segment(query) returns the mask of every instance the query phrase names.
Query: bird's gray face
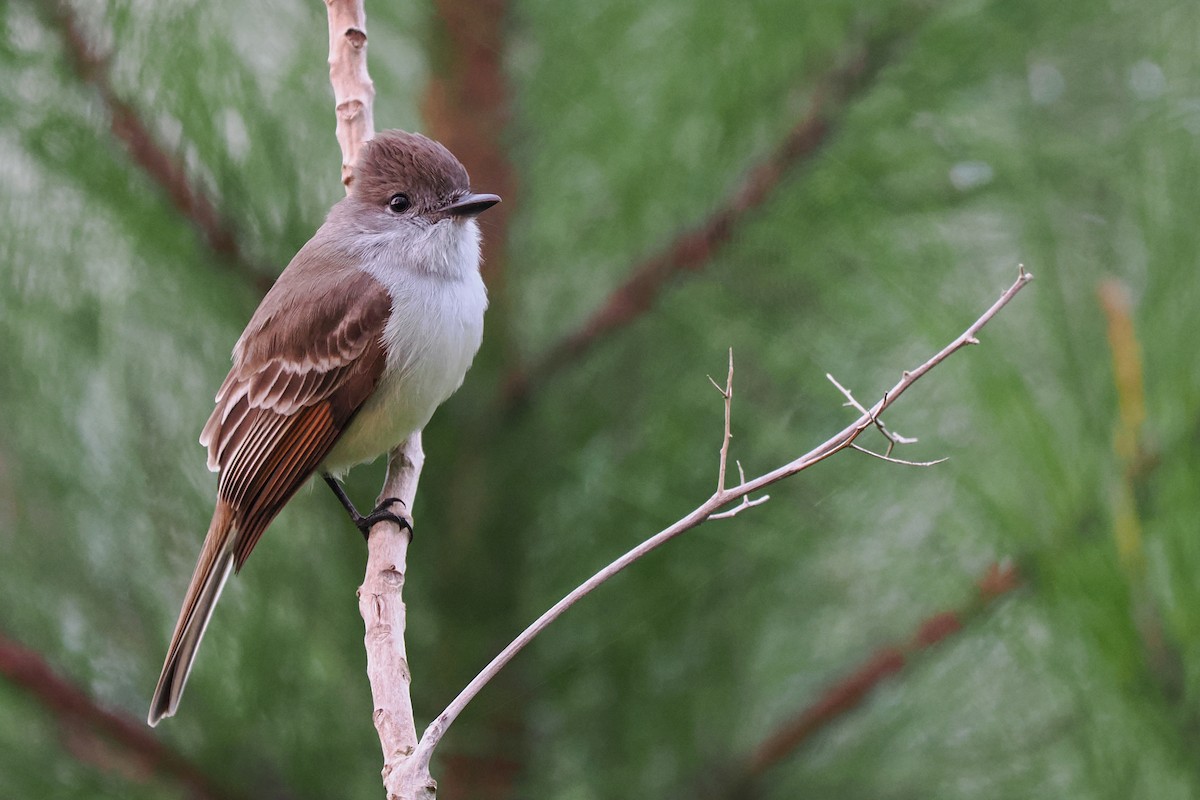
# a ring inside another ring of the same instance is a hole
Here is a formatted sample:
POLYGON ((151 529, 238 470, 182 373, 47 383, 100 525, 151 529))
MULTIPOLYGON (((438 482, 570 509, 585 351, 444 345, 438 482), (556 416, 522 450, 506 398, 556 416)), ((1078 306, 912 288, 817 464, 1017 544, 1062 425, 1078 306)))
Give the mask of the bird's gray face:
POLYGON ((353 197, 343 201, 344 211, 336 216, 350 223, 349 227, 376 247, 400 248, 408 250, 417 248, 458 250, 463 240, 478 240, 479 228, 475 218, 482 211, 499 201, 498 196, 466 192, 456 198, 428 209, 419 208, 403 193, 398 193, 384 205, 368 205, 353 197))
POLYGON ((369 249, 389 260, 402 257, 410 269, 442 274, 464 274, 465 270, 477 270, 479 257, 479 231, 475 217, 501 200, 497 195, 473 192, 465 168, 445 147, 423 136, 399 131, 385 131, 365 144, 355 167, 355 177, 348 202, 356 228, 370 239, 369 249), (391 251, 385 257, 379 248, 391 251))
POLYGON ((497 194, 475 193, 465 189, 456 191, 445 197, 436 196, 430 197, 431 192, 421 191, 421 187, 414 191, 402 191, 400 186, 394 186, 397 190, 381 205, 377 206, 377 213, 372 215, 379 218, 381 226, 402 226, 411 225, 426 227, 446 223, 461 223, 473 221, 476 216, 501 201, 497 194))
POLYGON ((460 162, 443 146, 421 135, 398 131, 385 131, 365 144, 356 163, 351 195, 360 207, 374 212, 380 227, 387 225, 384 219, 389 217, 397 225, 408 223, 425 226, 471 219, 501 200, 497 195, 471 192, 468 174, 460 162))

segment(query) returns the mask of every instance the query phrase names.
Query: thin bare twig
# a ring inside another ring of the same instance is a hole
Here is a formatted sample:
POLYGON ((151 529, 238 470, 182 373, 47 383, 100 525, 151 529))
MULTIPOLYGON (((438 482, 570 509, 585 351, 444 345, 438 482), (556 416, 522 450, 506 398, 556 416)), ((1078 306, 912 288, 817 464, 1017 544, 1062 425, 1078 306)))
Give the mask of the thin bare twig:
MULTIPOLYGON (((147 772, 156 772, 169 777, 186 788, 189 795, 206 800, 231 800, 238 796, 219 787, 198 767, 154 737, 142 720, 129 717, 102 707, 82 689, 56 673, 38 653, 0 634, 0 675, 26 691, 52 713, 66 734, 85 733, 99 736, 121 748, 121 758, 147 772)), ((95 747, 76 747, 75 752, 97 752, 95 747)), ((114 758, 109 754, 103 761, 103 766, 113 767, 114 758)), ((81 738, 69 737, 68 741, 81 742, 81 738)))
POLYGON ((731 347, 728 352, 728 372, 726 386, 722 389, 710 375, 708 379, 723 397, 724 403, 724 430, 721 448, 719 449, 718 492, 724 491, 726 487, 725 482, 730 441, 732 437, 731 430, 731 411, 733 392, 733 380, 734 372, 733 351, 731 347))
MULTIPOLYGON (((919 467, 931 467, 948 461, 948 456, 930 461, 914 461, 896 458, 883 454, 878 453, 867 448, 862 447, 856 444, 852 444, 849 448, 881 460, 891 463, 899 465, 919 467)), ((889 453, 891 448, 889 445, 889 453)))
POLYGON ((490 662, 425 730, 413 756, 413 768, 426 773, 434 750, 449 727, 466 706, 495 675, 548 626, 577 602, 624 569, 678 536, 710 519, 723 508, 767 486, 798 473, 846 448, 915 382, 951 355, 971 343, 977 343, 976 335, 1033 277, 1021 266, 1017 279, 996 302, 957 338, 914 370, 903 372, 900 381, 858 420, 811 451, 776 469, 749 481, 744 480, 736 487, 715 492, 710 498, 681 519, 642 542, 593 575, 549 609, 523 631, 490 662))
MULTIPOLYGON (((722 394, 724 409, 724 423, 722 443, 719 454, 718 482, 717 493, 725 492, 726 486, 726 475, 730 444, 732 436, 731 432, 734 367, 733 352, 731 347, 728 352, 728 368, 726 384, 723 388, 709 375, 707 380, 722 394)), ((767 502, 770 496, 764 496, 753 501, 747 496, 742 497, 742 502, 733 509, 710 516, 710 519, 723 519, 732 517, 746 509, 767 502)), ((745 483, 745 473, 740 461, 736 461, 741 483, 745 483)))
POLYGON ((220 262, 265 294, 274 279, 246 257, 234 232, 209 198, 198 188, 193 185, 180 161, 167 151, 135 108, 117 94, 110 80, 110 55, 97 51, 86 35, 69 3, 63 1, 50 4, 50 17, 57 28, 78 78, 96 90, 109 113, 112 135, 124 145, 133 161, 161 188, 177 211, 195 227, 208 247, 221 258, 220 262))

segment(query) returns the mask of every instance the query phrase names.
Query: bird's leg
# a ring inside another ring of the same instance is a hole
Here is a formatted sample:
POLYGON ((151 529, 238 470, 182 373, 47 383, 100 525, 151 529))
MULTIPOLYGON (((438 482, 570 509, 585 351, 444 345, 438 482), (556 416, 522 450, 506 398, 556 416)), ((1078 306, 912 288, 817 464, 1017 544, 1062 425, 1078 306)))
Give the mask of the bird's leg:
POLYGON ((370 529, 376 522, 387 520, 394 522, 402 529, 407 529, 411 537, 414 533, 410 522, 405 518, 390 511, 389 507, 394 503, 406 504, 402 499, 394 497, 384 498, 371 513, 364 515, 359 513, 339 482, 328 473, 322 472, 322 476, 348 513, 355 525, 363 535, 364 540, 368 539, 370 529))

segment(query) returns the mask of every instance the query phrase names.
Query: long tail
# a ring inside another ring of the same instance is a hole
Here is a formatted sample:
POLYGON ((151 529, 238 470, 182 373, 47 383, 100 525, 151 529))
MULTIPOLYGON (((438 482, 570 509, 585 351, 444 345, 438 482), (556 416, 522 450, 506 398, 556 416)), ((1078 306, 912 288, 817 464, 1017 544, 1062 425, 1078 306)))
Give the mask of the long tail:
POLYGON ((174 631, 163 668, 151 702, 148 719, 149 725, 154 726, 164 717, 172 716, 176 711, 203 635, 227 579, 234 568, 235 558, 232 533, 234 524, 233 508, 223 500, 218 500, 209 529, 174 631))

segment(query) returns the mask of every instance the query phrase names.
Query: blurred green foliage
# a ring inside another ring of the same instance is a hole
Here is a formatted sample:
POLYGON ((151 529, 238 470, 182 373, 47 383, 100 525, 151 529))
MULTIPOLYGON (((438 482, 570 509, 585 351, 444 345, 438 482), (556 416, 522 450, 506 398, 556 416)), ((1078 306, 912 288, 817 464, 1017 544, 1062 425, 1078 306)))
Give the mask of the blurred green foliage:
MULTIPOLYGON (((431 425, 406 597, 419 728, 527 621, 611 558, 705 499, 714 485, 722 406, 704 376, 723 374, 729 346, 737 359, 733 455, 756 475, 821 442, 850 418, 823 373, 832 372, 865 402, 960 332, 1027 264, 1038 280, 984 332, 982 344, 944 364, 897 405, 888 424, 922 440, 901 456, 952 459, 935 469, 909 469, 847 453, 773 490, 766 506, 699 529, 621 575, 551 629, 472 705, 445 742, 435 773, 450 793, 474 774, 515 776, 509 795, 584 800, 616 796, 1200 798, 1200 529, 1200 348, 1196 348, 1200 193, 1200 9, 1162 1, 928 3, 520 0, 510 6, 505 33, 513 119, 501 136, 519 180, 503 290, 477 370, 431 425), (495 412, 504 373, 576 328, 638 262, 705 219, 812 106, 814 88, 867 41, 885 43, 880 72, 836 114, 831 138, 816 156, 792 168, 701 273, 678 277, 651 311, 552 376, 518 412, 495 412), (986 568, 1013 558, 1025 582, 790 754, 752 787, 728 788, 755 746, 882 646, 909 640, 923 619, 970 603, 986 568), (1128 287, 1147 400, 1138 460, 1115 454, 1118 398, 1097 285, 1108 276, 1128 287), (1138 539, 1123 559, 1115 535, 1119 497, 1130 496, 1138 539)), ((11 0, 0 11, 0 632, 34 649, 103 705, 142 718, 216 491, 195 439, 258 293, 206 244, 114 137, 101 96, 75 74, 49 3, 11 0)), ((280 517, 217 611, 180 713, 155 733, 240 797, 378 797, 379 763, 355 601, 365 552, 330 496, 306 491, 280 517)), ((231 223, 250 264, 278 271, 340 194, 321 4, 111 1, 76 5, 85 33, 111 59, 110 80, 231 223)), ((180 785, 94 756, 31 695, 0 679, 0 797, 180 797, 180 785)), ((429 6, 411 1, 368 4, 377 126, 422 129, 421 92, 439 55, 429 6)), ((372 497, 381 479, 380 465, 355 471, 351 492, 372 497)))

